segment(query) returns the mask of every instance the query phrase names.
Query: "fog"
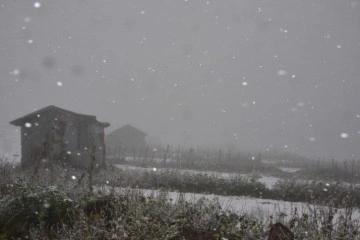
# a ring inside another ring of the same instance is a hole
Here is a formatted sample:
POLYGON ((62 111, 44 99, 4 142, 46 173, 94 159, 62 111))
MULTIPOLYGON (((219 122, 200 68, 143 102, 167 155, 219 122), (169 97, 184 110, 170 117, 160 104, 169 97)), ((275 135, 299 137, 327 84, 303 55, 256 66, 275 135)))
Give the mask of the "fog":
POLYGON ((346 158, 360 159, 360 0, 188 0, 134 0, 130 1, 106 0, 72 0, 52 1, 0 0, 0 150, 4 153, 20 153, 20 132, 8 122, 42 107, 53 105, 72 111, 97 116, 98 120, 111 123, 107 133, 129 122, 161 143, 189 147, 230 148, 243 151, 265 151, 275 150, 293 152, 307 157, 346 158))

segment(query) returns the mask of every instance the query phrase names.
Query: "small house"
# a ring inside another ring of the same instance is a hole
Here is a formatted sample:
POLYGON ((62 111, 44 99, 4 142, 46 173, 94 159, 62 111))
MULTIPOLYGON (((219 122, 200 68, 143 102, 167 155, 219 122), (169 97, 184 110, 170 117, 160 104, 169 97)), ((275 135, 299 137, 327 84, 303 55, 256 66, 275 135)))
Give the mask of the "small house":
POLYGON ((106 146, 112 151, 116 150, 120 147, 123 151, 141 151, 145 149, 146 147, 146 139, 145 139, 147 134, 133 126, 129 124, 127 124, 115 130, 106 136, 106 146))
POLYGON ((10 124, 21 127, 21 163, 23 167, 30 166, 40 161, 48 159, 58 162, 66 162, 74 166, 83 167, 89 166, 92 152, 94 152, 97 164, 105 164, 105 153, 104 129, 111 124, 98 121, 95 116, 76 113, 54 106, 48 106, 26 115, 10 122, 10 124))

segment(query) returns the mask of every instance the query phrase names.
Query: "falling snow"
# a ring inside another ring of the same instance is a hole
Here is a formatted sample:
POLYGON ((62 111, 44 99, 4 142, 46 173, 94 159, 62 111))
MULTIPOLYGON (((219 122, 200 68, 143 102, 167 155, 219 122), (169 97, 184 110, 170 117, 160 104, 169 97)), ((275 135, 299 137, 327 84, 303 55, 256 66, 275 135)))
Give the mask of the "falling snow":
POLYGON ((12 71, 12 74, 16 76, 20 74, 20 70, 16 69, 12 71))
POLYGON ((349 136, 349 134, 347 133, 342 133, 340 134, 341 138, 348 138, 349 136))
POLYGON ((41 3, 39 2, 35 2, 34 5, 35 8, 40 8, 41 7, 41 3))
POLYGON ((278 72, 277 72, 279 76, 283 76, 287 75, 287 71, 283 70, 278 70, 278 72))
MULTIPOLYGON (((257 1, 234 1, 230 5, 208 0, 199 3, 189 0, 184 0, 180 3, 170 2, 149 4, 142 0, 136 3, 125 4, 120 1, 105 5, 98 2, 85 3, 88 8, 100 11, 79 11, 79 7, 72 4, 38 1, 23 2, 9 1, 1 4, 1 15, 9 19, 3 23, 3 40, 0 44, 3 67, 2 83, 0 87, 3 109, 1 131, 10 132, 6 130, 10 117, 15 118, 33 108, 56 103, 72 110, 94 115, 111 123, 111 127, 128 122, 137 124, 150 134, 158 136, 163 142, 198 146, 199 142, 218 147, 227 145, 240 149, 265 149, 271 144, 277 149, 289 151, 299 145, 299 153, 307 156, 318 155, 331 155, 348 156, 358 150, 351 141, 357 141, 360 133, 360 114, 356 105, 359 101, 357 91, 359 70, 355 56, 359 55, 358 9, 358 4, 329 0, 326 6, 321 2, 313 4, 291 1, 282 7, 257 1), (332 22, 335 14, 340 17, 336 23, 324 26, 323 22, 332 22), (114 31, 108 28, 110 22, 119 23, 114 31), (189 137, 184 140, 180 137, 185 130, 189 137), (121 15, 111 9, 121 9, 121 15), (237 11, 230 13, 229 5, 237 11), (19 98, 26 99, 26 104, 20 102, 19 98), (336 6, 341 6, 342 11, 338 12, 336 6), (64 30, 60 35, 58 29, 64 30)), ((35 119, 29 127, 40 129, 40 119, 35 119)))

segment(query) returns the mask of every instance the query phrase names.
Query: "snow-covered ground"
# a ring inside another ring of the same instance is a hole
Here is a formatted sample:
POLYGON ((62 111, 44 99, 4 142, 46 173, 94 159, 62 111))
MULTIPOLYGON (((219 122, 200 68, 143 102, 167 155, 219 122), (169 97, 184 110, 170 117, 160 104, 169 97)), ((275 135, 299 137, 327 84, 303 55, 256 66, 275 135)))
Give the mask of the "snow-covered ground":
MULTIPOLYGON (((137 189, 134 191, 138 191, 147 196, 152 196, 156 197, 165 193, 167 198, 172 200, 172 202, 177 202, 182 197, 186 201, 196 203, 202 199, 219 202, 223 210, 228 210, 237 213, 244 214, 244 213, 257 218, 267 219, 272 215, 275 219, 281 216, 287 218, 287 219, 292 217, 296 207, 299 215, 306 213, 309 215, 313 212, 314 208, 319 209, 325 207, 297 202, 277 201, 279 200, 262 199, 249 197, 225 196, 205 194, 184 193, 174 192, 163 192, 156 190, 151 190, 137 189)), ((360 210, 355 208, 352 214, 352 219, 360 219, 360 210)), ((337 220, 339 215, 346 211, 343 209, 339 209, 333 221, 337 220)), ((116 188, 116 192, 124 192, 130 190, 127 188, 116 188)))
MULTIPOLYGON (((252 176, 247 174, 227 173, 222 172, 206 171, 201 171, 185 169, 179 169, 157 168, 147 168, 137 167, 126 165, 114 165, 118 168, 124 170, 146 171, 160 172, 172 171, 176 171, 177 173, 184 174, 198 174, 215 177, 223 179, 226 179, 238 177, 248 177, 252 176)), ((280 178, 269 176, 259 175, 261 176, 256 176, 261 183, 264 183, 266 187, 271 188, 272 188, 275 184, 280 178)))
POLYGON ((294 173, 300 171, 301 169, 302 168, 297 168, 283 167, 278 168, 284 172, 290 173, 294 173))
MULTIPOLYGON (((278 200, 263 199, 248 197, 226 196, 212 195, 200 194, 186 193, 184 197, 186 201, 190 201, 195 202, 202 198, 210 200, 216 199, 221 205, 223 209, 229 210, 238 213, 246 213, 254 217, 266 219, 270 216, 276 217, 281 216, 288 218, 292 216, 296 207, 299 214, 307 213, 309 216, 309 213, 313 212, 314 208, 324 208, 324 206, 317 206, 309 204, 297 202, 278 201, 278 200)), ((352 216, 352 219, 360 219, 360 209, 354 209, 352 216)), ((180 193, 174 192, 169 192, 169 197, 173 199, 178 199, 180 193)), ((334 221, 336 221, 339 215, 344 213, 346 209, 338 209, 337 215, 335 216, 334 221)))
MULTIPOLYGON (((239 213, 246 213, 252 216, 259 218, 266 218, 272 215, 275 216, 284 213, 290 215, 294 211, 295 207, 302 209, 306 207, 304 203, 295 203, 279 201, 266 199, 262 199, 240 196, 228 196, 212 195, 200 194, 186 193, 184 197, 186 201, 195 202, 202 198, 210 200, 216 200, 219 202, 223 209, 228 210, 239 213)), ((179 193, 174 192, 170 192, 168 197, 175 199, 179 198, 179 193)))
MULTIPOLYGON (((224 196, 209 194, 181 193, 177 192, 166 192, 168 199, 172 199, 175 203, 181 196, 187 201, 197 203, 202 197, 210 201, 214 200, 218 201, 222 207, 224 209, 239 213, 246 213, 257 218, 268 219, 269 216, 277 217, 282 216, 288 218, 293 214, 296 208, 299 214, 305 213, 310 214, 313 212, 314 208, 323 208, 323 206, 317 206, 309 204, 297 202, 291 202, 257 198, 241 196, 224 196)), ((162 172, 169 171, 177 171, 178 173, 189 174, 199 174, 218 177, 219 178, 229 178, 239 176, 252 176, 245 174, 239 174, 218 172, 177 169, 155 168, 145 168, 126 165, 114 165, 118 168, 123 170, 146 171, 162 172)), ((260 176, 259 181, 265 184, 268 188, 272 188, 276 182, 281 179, 270 176, 260 176)), ((139 189, 146 195, 152 195, 157 196, 162 194, 159 190, 145 190, 139 189)), ((352 219, 360 219, 360 209, 355 209, 352 214, 352 219)), ((338 216, 346 211, 343 209, 339 209, 337 215, 338 216)), ((287 171, 295 172, 300 169, 290 169, 286 168, 287 171)), ((116 188, 120 191, 125 191, 127 188, 116 188)), ((336 221, 337 217, 333 219, 336 221)))

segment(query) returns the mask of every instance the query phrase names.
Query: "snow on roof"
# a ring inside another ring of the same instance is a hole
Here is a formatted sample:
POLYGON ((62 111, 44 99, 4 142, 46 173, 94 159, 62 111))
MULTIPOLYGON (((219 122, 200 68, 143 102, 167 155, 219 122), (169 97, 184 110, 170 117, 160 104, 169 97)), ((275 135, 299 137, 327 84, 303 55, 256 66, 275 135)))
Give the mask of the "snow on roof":
POLYGON ((26 120, 34 116, 35 115, 41 114, 48 111, 54 110, 59 112, 68 114, 81 118, 89 120, 94 121, 98 124, 102 125, 104 127, 108 127, 110 124, 106 122, 101 122, 97 121, 96 116, 83 114, 77 113, 67 110, 51 105, 48 106, 43 108, 23 116, 10 122, 10 124, 17 126, 22 126, 26 120))

